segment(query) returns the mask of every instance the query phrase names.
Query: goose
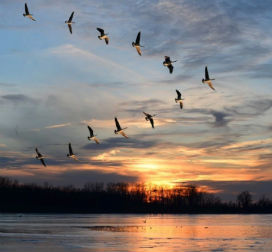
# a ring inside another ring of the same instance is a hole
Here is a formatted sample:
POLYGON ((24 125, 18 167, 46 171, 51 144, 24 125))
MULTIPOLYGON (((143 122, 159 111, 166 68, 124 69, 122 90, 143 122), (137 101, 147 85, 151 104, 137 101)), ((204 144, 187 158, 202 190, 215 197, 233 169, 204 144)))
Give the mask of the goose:
POLYGON ((108 45, 109 41, 109 37, 107 35, 109 34, 105 34, 103 29, 99 28, 97 28, 97 31, 100 32, 100 36, 97 37, 101 40, 103 40, 104 39, 106 44, 108 45))
POLYGON ((78 159, 74 153, 73 152, 72 147, 70 142, 69 145, 69 154, 67 154, 67 157, 70 158, 74 159, 74 160, 78 161, 78 159))
POLYGON ((182 110, 183 106, 183 101, 184 99, 180 96, 182 96, 179 90, 176 90, 177 96, 177 98, 175 98, 175 102, 180 104, 180 107, 182 110))
POLYGON ((30 19, 34 21, 36 21, 33 17, 31 13, 30 15, 28 8, 27 3, 25 3, 25 13, 23 15, 24 17, 28 17, 30 19))
POLYGON ((205 68, 205 79, 202 79, 202 83, 204 84, 208 84, 211 89, 215 90, 215 89, 212 84, 212 80, 216 80, 214 79, 210 79, 207 66, 205 68))
POLYGON ((132 46, 135 47, 137 51, 140 56, 142 55, 141 52, 141 47, 142 47, 144 46, 140 45, 141 33, 140 31, 138 34, 135 42, 132 42, 132 46))
POLYGON ((125 129, 127 129, 127 127, 125 128, 121 128, 120 124, 119 123, 117 118, 115 116, 115 122, 117 130, 114 130, 115 135, 116 134, 120 134, 126 138, 128 138, 128 137, 124 132, 125 129))
POLYGON ((38 148, 35 149, 35 150, 37 154, 36 159, 40 160, 44 167, 45 166, 46 168, 46 164, 44 160, 45 157, 39 152, 38 148))
POLYGON ((88 140, 91 140, 89 141, 94 140, 96 143, 97 144, 101 143, 99 141, 94 134, 92 128, 89 126, 87 126, 89 130, 90 134, 90 136, 88 136, 88 140))
POLYGON ((68 26, 70 32, 72 35, 72 24, 75 22, 72 22, 73 17, 74 15, 74 11, 73 11, 70 16, 69 20, 66 20, 65 22, 68 26))
POLYGON ((154 121, 153 117, 157 115, 152 115, 145 112, 143 112, 145 116, 145 120, 148 121, 150 121, 152 128, 154 128, 154 121))
POLYGON ((165 56, 165 61, 163 63, 164 66, 168 67, 170 75, 171 74, 173 73, 174 66, 171 64, 173 63, 177 61, 178 60, 174 61, 171 61, 170 57, 169 56, 165 56))

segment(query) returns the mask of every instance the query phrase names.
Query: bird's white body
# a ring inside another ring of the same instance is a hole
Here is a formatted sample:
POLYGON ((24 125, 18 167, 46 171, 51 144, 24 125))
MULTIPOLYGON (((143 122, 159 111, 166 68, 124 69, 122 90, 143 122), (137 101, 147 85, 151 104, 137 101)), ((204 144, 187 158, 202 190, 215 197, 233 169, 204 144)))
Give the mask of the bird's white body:
POLYGON ((124 134, 124 131, 122 130, 118 131, 115 132, 118 134, 122 134, 120 135, 124 134))
POLYGON ((41 157, 37 156, 36 155, 36 159, 40 160, 46 158, 43 156, 39 156, 41 157))
POLYGON ((136 48, 137 51, 140 56, 141 56, 141 47, 143 46, 138 45, 133 42, 132 45, 135 49, 136 48))
POLYGON ((179 103, 180 105, 181 110, 183 107, 183 99, 175 99, 176 103, 179 103))
POLYGON ((205 80, 204 79, 203 84, 205 84, 209 85, 210 88, 214 90, 216 89, 214 88, 211 80, 205 80))
POLYGON ((163 64, 164 66, 168 66, 171 65, 171 62, 169 63, 164 62, 163 64))
POLYGON ((78 161, 78 157, 77 159, 76 155, 72 154, 74 155, 68 155, 68 157, 77 161, 78 161))
POLYGON ((24 17, 26 17, 34 21, 36 21, 32 15, 30 14, 28 15, 24 14, 23 13, 24 17))
POLYGON ((116 129, 115 134, 119 134, 126 138, 127 138, 129 137, 125 134, 124 129, 117 131, 116 129))
POLYGON ((175 99, 175 102, 178 103, 182 103, 183 101, 183 99, 175 99))
POLYGON ((104 36, 99 36, 97 37, 101 40, 106 39, 108 39, 108 36, 106 35, 102 35, 104 36))
POLYGON ((94 141, 98 144, 99 144, 99 140, 94 136, 92 137, 88 137, 89 142, 90 141, 94 141))

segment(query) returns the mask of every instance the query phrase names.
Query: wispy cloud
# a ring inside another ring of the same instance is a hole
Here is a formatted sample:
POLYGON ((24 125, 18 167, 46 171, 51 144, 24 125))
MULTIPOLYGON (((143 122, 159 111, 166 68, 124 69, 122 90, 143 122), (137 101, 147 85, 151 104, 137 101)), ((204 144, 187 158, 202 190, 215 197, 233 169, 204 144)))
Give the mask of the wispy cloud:
POLYGON ((121 0, 112 1, 104 0, 94 2, 70 0, 37 0, 32 2, 30 8, 39 22, 30 22, 22 17, 24 5, 20 0, 2 0, 1 16, 3 20, 0 30, 2 35, 1 54, 0 131, 1 143, 0 175, 8 175, 32 182, 48 180, 61 184, 73 183, 82 184, 87 180, 96 181, 140 180, 159 183, 170 183, 192 181, 202 181, 200 186, 208 186, 217 190, 228 190, 233 184, 226 182, 226 187, 215 186, 211 181, 237 180, 237 191, 241 181, 271 179, 271 144, 270 140, 271 124, 271 84, 272 42, 270 32, 272 3, 268 1, 223 0, 219 1, 164 0, 136 1, 129 0, 125 3, 121 0), (83 161, 74 166, 66 156, 67 142, 71 142, 83 161), (209 67, 210 73, 215 79, 216 93, 201 83, 205 65, 209 67), (138 56, 131 44, 138 31, 142 31, 143 57, 138 56), (48 168, 44 170, 33 156, 35 145, 47 156, 48 168), (122 126, 127 127, 128 140, 114 134, 114 119, 116 115, 122 126), (109 33, 111 43, 107 46, 97 38, 96 28, 101 26, 109 33), (166 54, 177 60, 172 76, 163 66, 162 62, 166 54), (71 10, 75 11, 74 33, 70 35, 64 22, 71 10), (88 141, 87 124, 91 126, 101 141, 100 146, 88 141), (179 89, 185 98, 183 111, 175 102, 175 89, 179 89), (155 114, 155 129, 150 129, 150 123, 144 120, 143 111, 155 114))
POLYGON ((49 129, 60 128, 69 126, 72 124, 70 123, 64 123, 62 124, 58 124, 47 126, 44 128, 49 129))

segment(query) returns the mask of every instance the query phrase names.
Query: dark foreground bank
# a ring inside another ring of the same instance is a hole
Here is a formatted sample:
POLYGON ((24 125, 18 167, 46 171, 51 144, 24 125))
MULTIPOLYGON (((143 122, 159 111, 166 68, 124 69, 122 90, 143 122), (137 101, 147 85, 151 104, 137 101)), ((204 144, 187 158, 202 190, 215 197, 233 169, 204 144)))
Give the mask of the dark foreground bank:
POLYGON ((76 188, 72 186, 60 187, 51 186, 47 184, 40 186, 33 184, 21 184, 14 180, 8 178, 0 177, 0 212, 21 213, 223 213, 272 213, 272 201, 264 196, 254 202, 252 196, 248 191, 239 193, 235 202, 224 202, 214 194, 202 191, 198 188, 192 185, 180 186, 170 189, 161 187, 147 186, 143 184, 109 183, 106 185, 99 183, 94 184, 88 183, 82 188, 76 188))

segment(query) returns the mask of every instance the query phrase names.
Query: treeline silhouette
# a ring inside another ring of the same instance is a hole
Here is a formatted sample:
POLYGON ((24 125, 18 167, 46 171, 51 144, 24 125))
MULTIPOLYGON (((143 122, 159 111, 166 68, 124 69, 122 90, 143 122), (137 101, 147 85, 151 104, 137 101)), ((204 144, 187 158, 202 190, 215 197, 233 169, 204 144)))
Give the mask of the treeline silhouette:
POLYGON ((272 213, 272 201, 264 196, 254 202, 252 196, 248 191, 242 192, 238 195, 236 202, 224 202, 214 194, 203 191, 193 185, 177 186, 171 189, 157 186, 150 186, 143 184, 113 183, 104 184, 102 183, 86 183, 83 188, 76 188, 73 186, 55 187, 46 183, 42 186, 34 184, 21 184, 17 181, 4 177, 0 177, 0 212, 27 213, 272 213))

